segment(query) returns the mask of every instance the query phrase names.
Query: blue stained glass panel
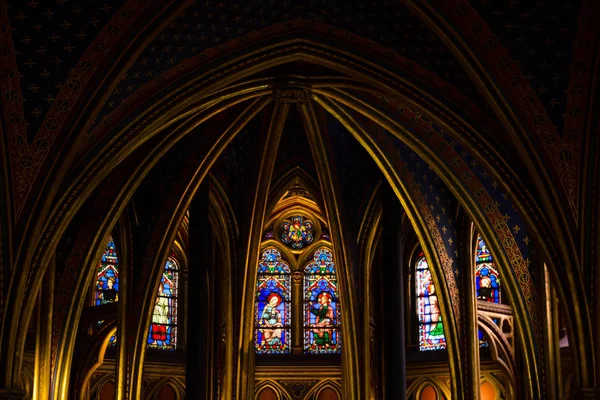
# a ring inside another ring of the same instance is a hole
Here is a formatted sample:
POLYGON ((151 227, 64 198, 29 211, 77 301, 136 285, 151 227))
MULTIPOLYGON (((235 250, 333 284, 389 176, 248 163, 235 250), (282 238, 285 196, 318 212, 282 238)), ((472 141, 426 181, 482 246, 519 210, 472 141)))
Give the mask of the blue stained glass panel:
POLYGON ((416 303, 419 326, 419 342, 421 351, 446 349, 446 343, 441 315, 437 296, 430 271, 425 257, 421 255, 417 262, 416 271, 416 291, 417 299, 416 303))
POLYGON ((280 237, 282 242, 289 245, 294 249, 300 249, 304 247, 304 245, 312 243, 314 238, 313 235, 313 224, 308 218, 301 216, 293 216, 283 221, 280 227, 280 237))
POLYGON ((476 287, 477 299, 489 302, 497 303, 501 303, 501 284, 499 274, 496 268, 491 255, 480 235, 477 240, 476 261, 475 286, 476 287))
POLYGON ((333 255, 329 249, 319 249, 314 254, 313 261, 305 267, 304 284, 304 351, 308 354, 341 354, 341 308, 339 302, 339 295, 337 279, 333 255))
POLYGON ((285 354, 290 353, 291 337, 290 327, 291 321, 291 276, 289 266, 282 260, 279 251, 274 248, 270 248, 264 251, 258 267, 257 284, 255 295, 255 350, 257 354, 285 354))
POLYGON ((111 303, 118 301, 119 279, 119 272, 118 259, 113 238, 111 237, 103 254, 100 261, 96 278, 96 285, 94 295, 94 305, 98 306, 99 305, 111 303))

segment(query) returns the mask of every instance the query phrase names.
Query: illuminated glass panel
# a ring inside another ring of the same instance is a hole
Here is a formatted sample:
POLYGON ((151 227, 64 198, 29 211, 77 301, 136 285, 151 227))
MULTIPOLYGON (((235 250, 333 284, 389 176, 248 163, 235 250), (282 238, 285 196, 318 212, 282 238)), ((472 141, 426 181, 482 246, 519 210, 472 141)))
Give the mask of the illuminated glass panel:
POLYGON ((477 240, 476 261, 476 268, 475 283, 477 295, 477 299, 479 300, 497 303, 501 303, 501 292, 500 294, 501 285, 499 275, 494 263, 491 255, 484 241, 480 235, 477 240))
POLYGON ((332 251, 323 248, 316 251, 313 257, 313 261, 305 267, 304 278, 304 352, 308 354, 341 354, 341 331, 340 327, 341 321, 338 286, 332 251))
POLYGON ((313 242, 313 224, 307 217, 299 216, 293 216, 283 221, 280 227, 280 237, 283 243, 287 244, 294 249, 302 249, 304 246, 313 242))
POLYGON ((179 268, 177 262, 174 257, 169 257, 165 265, 164 271, 161 277, 152 317, 148 339, 148 347, 164 350, 175 350, 177 339, 177 309, 179 268))
POLYGON ((422 252, 416 264, 416 292, 417 302, 416 302, 419 325, 419 342, 421 351, 446 349, 446 343, 438 299, 433 282, 430 269, 422 252))
POLYGON ((291 294, 291 279, 290 268, 281 258, 280 252, 274 248, 265 249, 258 265, 257 284, 255 295, 255 349, 257 354, 290 354, 291 294))
POLYGON ((111 303, 118 301, 119 278, 118 265, 118 259, 113 238, 110 236, 106 249, 103 254, 100 261, 96 278, 96 284, 94 302, 95 306, 111 303))

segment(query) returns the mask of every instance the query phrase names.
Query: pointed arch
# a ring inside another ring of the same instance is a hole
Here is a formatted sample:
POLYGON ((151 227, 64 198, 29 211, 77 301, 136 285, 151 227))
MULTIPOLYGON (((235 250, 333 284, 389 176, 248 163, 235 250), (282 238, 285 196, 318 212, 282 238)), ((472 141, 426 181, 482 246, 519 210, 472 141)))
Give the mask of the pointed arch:
MULTIPOLYGON (((588 323, 585 318, 580 318, 585 312, 585 299, 579 293, 575 293, 571 295, 575 301, 571 302, 566 302, 570 307, 574 308, 572 315, 573 315, 573 318, 583 321, 585 328, 575 333, 580 337, 589 337, 592 331, 589 327, 588 323)), ((568 277, 571 282, 569 282, 569 286, 576 287, 572 282, 577 282, 579 278, 578 272, 567 260, 567 265, 565 266, 565 270, 569 271, 568 277)), ((534 349, 530 352, 534 353, 535 349, 535 345, 531 343, 532 341, 530 332, 526 332, 520 335, 525 344, 524 348, 530 349, 528 348, 534 349)), ((539 221, 539 224, 545 224, 545 219, 543 215, 540 216, 537 212, 533 212, 530 219, 532 221, 532 225, 537 226, 539 221), (539 217, 538 221, 534 220, 539 217)), ((524 328, 521 329, 527 329, 527 325, 528 321, 523 315, 523 311, 521 311, 520 326, 524 328)), ((514 284, 515 279, 507 276, 507 290, 509 285, 516 287, 514 284), (512 279, 512 281, 508 280, 512 279)), ((489 227, 485 233, 490 235, 488 239, 497 241, 501 240, 499 238, 493 239, 492 237, 493 233, 489 227)), ((515 296, 510 296, 515 299, 515 303, 518 301, 517 297, 524 297, 522 294, 517 292, 516 289, 513 289, 515 296)), ((530 354, 527 356, 528 363, 536 361, 535 354, 530 354)), ((544 245, 543 251, 549 254, 552 249, 552 244, 547 245, 549 246, 544 245)), ((507 254, 503 256, 498 254, 498 259, 502 259, 505 261, 509 261, 507 254)), ((17 347, 11 343, 9 345, 9 350, 15 354, 19 354, 19 351, 13 351, 12 347, 17 347)), ((580 343, 580 346, 584 346, 583 343, 589 343, 589 340, 577 340, 577 343, 580 343)), ((44 256, 38 258, 43 261, 40 261, 40 265, 44 264, 43 260, 48 257, 44 256)), ((14 307, 15 311, 15 315, 19 313, 20 307, 14 307)), ((563 288, 563 292, 567 292, 566 289, 567 283, 560 283, 566 288, 563 288)), ((518 307, 523 308, 523 305, 515 304, 515 308, 516 308, 519 313, 518 307)), ((506 268, 510 268, 510 264, 503 262, 503 265, 506 265, 506 268)), ((548 239, 549 243, 551 241, 555 242, 559 239, 548 239)), ((561 258, 569 258, 564 254, 560 254, 561 258)), ((502 252, 502 249, 498 246, 494 246, 498 248, 498 252, 502 252)), ((542 226, 539 231, 543 231, 546 229, 542 226)), ((515 197, 517 197, 517 195, 511 192, 510 194, 515 197)), ((519 208, 523 208, 523 204, 519 204, 519 208)), ((59 224, 55 224, 58 226, 63 226, 62 222, 59 224)), ((499 172, 496 174, 504 174, 504 169, 503 172, 499 172)), ((577 357, 583 357, 582 355, 576 354, 577 357)), ((484 219, 480 216, 479 221, 481 221, 484 219)), ((532 376, 531 382, 534 382, 534 378, 532 376)), ((68 209, 75 209, 70 207, 65 207, 68 209)), ((561 260, 560 260, 555 261, 560 264, 561 260)), ((530 371, 534 371, 534 368, 530 368, 530 371)), ((535 375, 531 372, 530 372, 530 375, 535 375)), ((28 265, 25 261, 23 264, 28 265)), ((90 188, 85 188, 86 191, 90 188)), ((56 207, 59 208, 66 208, 64 207, 56 207)), ((567 297, 568 300, 572 297, 567 297)), ((451 310, 447 313, 450 314, 451 310)), ((228 78, 232 75, 228 75, 228 78)), ((49 235, 50 238, 53 235, 49 235)), ((29 254, 29 252, 25 252, 25 253, 29 254)), ((577 258, 573 258, 574 261, 577 258)), ((553 265, 552 268, 556 268, 553 265)), ((12 309, 9 306, 8 309, 12 309)), ((11 354, 9 357, 13 357, 11 354)), ((563 242, 567 243, 568 241, 563 242)))
POLYGON ((328 389, 333 391, 337 396, 337 398, 341 400, 342 398, 341 388, 338 382, 329 378, 318 383, 310 389, 310 391, 306 394, 305 398, 310 399, 319 399, 319 395, 324 391, 328 389))
POLYGON ((425 387, 429 386, 433 387, 437 394, 440 399, 451 399, 451 394, 447 387, 439 378, 435 377, 424 376, 415 380, 411 384, 407 389, 406 398, 409 399, 419 399, 418 395, 419 396, 425 387))
POLYGON ((183 400, 185 397, 186 388, 185 390, 185 382, 178 378, 170 376, 172 377, 166 377, 153 382, 150 386, 146 388, 144 396, 144 400, 155 400, 159 394, 161 390, 165 387, 170 387, 175 395, 176 400, 183 400))
POLYGON ((277 397, 277 400, 290 400, 291 398, 284 387, 279 384, 278 382, 270 380, 265 380, 258 384, 255 389, 255 399, 260 400, 260 397, 259 397, 264 390, 270 390, 274 392, 277 397))

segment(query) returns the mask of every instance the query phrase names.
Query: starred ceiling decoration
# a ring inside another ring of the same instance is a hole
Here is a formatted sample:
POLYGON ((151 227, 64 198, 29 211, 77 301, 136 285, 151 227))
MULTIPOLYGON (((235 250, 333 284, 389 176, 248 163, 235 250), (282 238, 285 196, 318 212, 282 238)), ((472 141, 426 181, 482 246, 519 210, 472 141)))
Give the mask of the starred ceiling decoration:
POLYGON ((442 42, 427 28, 425 24, 400 2, 383 0, 372 2, 349 3, 320 0, 301 2, 261 0, 245 5, 211 1, 200 1, 184 10, 145 50, 123 78, 97 119, 96 124, 144 84, 183 61, 205 50, 222 44, 227 41, 275 24, 300 18, 326 24, 372 40, 420 64, 440 77, 453 83, 468 97, 481 99, 475 86, 442 42))
POLYGON ((567 94, 566 93, 569 82, 569 66, 573 51, 572 46, 577 31, 579 12, 582 4, 581 0, 570 0, 558 1, 538 0, 534 1, 520 0, 501 1, 497 0, 477 0, 470 3, 486 21, 503 46, 507 47, 529 83, 533 87, 549 114, 558 132, 563 132, 564 120, 563 113, 566 107, 567 94))
POLYGON ((92 1, 60 0, 48 1, 24 0, 10 2, 7 6, 13 42, 16 50, 16 55, 19 71, 28 138, 31 142, 60 90, 80 58, 119 7, 118 3, 92 1))

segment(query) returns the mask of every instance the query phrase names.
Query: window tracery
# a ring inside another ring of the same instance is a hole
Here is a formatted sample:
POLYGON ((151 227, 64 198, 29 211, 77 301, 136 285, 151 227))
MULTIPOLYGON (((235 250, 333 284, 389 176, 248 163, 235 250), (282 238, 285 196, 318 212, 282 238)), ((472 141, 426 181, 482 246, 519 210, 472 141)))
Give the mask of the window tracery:
POLYGON ((312 243, 314 238, 313 233, 313 223, 306 217, 296 215, 282 221, 280 228, 280 235, 281 241, 296 250, 302 249, 306 245, 312 243))
POLYGON ((340 307, 336 268, 327 227, 321 225, 324 220, 316 204, 304 190, 294 190, 293 186, 275 206, 262 234, 262 255, 258 263, 254 310, 254 343, 256 353, 273 355, 288 354, 341 354, 341 342, 340 307))

